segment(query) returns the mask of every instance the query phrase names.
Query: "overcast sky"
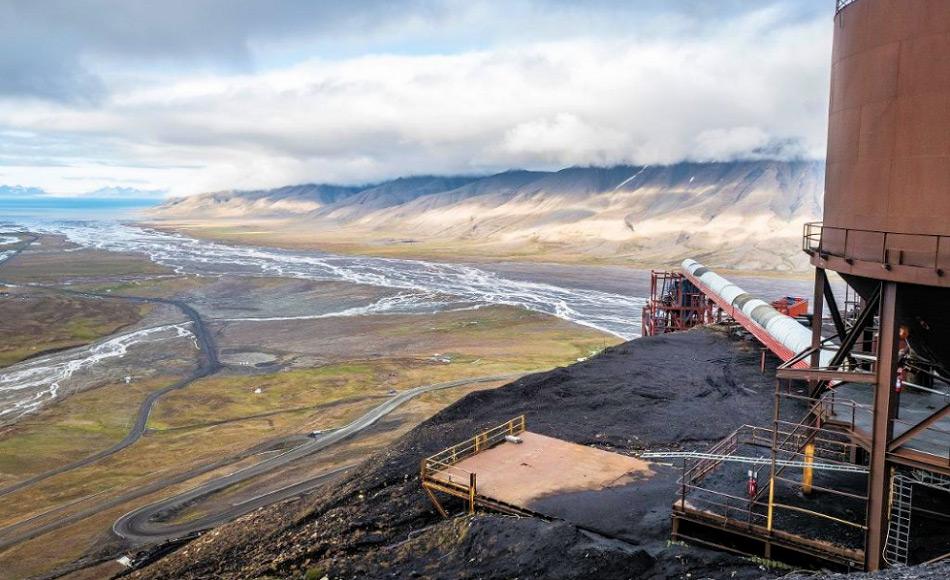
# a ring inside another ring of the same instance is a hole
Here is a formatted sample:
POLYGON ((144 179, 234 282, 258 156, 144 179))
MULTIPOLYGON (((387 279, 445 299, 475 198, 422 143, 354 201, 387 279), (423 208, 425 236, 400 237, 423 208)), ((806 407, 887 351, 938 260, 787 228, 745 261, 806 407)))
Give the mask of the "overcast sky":
POLYGON ((572 165, 648 164, 755 157, 821 158, 824 154, 833 0, 627 0, 620 1, 514 0, 321 1, 317 0, 0 0, 0 185, 36 186, 58 194, 74 194, 104 187, 133 187, 179 194, 313 182, 362 183, 409 174, 436 173, 482 174, 512 168, 552 169, 572 165))

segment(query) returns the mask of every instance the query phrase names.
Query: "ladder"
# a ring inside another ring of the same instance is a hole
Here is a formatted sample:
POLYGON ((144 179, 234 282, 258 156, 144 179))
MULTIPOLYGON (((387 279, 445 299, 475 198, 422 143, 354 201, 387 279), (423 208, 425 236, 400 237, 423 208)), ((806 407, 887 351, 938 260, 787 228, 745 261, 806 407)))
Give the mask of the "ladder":
POLYGON ((888 529, 884 552, 885 559, 892 565, 907 565, 909 557, 909 548, 913 487, 913 480, 901 474, 895 474, 892 479, 891 486, 891 505, 888 529))

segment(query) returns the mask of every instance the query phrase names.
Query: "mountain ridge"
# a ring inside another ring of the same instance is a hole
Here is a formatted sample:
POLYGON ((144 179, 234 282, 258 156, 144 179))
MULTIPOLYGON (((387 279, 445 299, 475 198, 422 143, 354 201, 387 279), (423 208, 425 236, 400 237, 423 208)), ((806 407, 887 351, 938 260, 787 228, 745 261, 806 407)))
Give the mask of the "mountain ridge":
POLYGON ((798 246, 803 222, 821 219, 824 162, 754 160, 648 166, 570 167, 555 171, 512 170, 482 177, 422 175, 396 179, 361 187, 309 184, 267 190, 219 192, 172 200, 149 213, 159 221, 194 220, 279 220, 283 234, 310 239, 316 244, 343 240, 389 251, 397 244, 402 252, 439 246, 466 253, 470 250, 496 256, 527 255, 547 260, 565 252, 579 259, 666 264, 688 256, 705 256, 717 266, 763 270, 795 270, 806 262, 798 246))

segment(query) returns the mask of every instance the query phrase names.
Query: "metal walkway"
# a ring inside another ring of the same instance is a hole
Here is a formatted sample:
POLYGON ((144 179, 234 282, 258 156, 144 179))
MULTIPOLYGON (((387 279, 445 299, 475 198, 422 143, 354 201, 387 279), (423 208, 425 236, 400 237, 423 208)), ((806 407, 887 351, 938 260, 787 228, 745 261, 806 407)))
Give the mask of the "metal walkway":
MULTIPOLYGON (((723 461, 739 462, 755 465, 771 465, 772 459, 764 456, 756 457, 715 454, 697 452, 647 452, 639 456, 645 459, 663 459, 667 458, 674 459, 678 458, 687 459, 723 461)), ((860 473, 864 474, 868 473, 868 468, 864 466, 841 464, 817 463, 808 463, 801 461, 775 459, 776 466, 784 467, 801 468, 809 467, 815 470, 837 471, 841 472, 860 473)))

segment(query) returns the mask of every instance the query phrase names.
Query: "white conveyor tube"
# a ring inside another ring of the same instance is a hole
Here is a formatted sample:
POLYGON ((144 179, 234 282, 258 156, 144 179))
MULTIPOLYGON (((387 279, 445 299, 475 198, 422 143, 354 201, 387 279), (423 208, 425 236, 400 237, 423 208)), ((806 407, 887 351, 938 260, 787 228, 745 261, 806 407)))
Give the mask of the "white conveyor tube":
MULTIPOLYGON (((682 269, 699 280, 709 289, 761 327, 778 342, 796 354, 811 348, 812 331, 792 318, 779 312, 768 303, 747 293, 741 288, 692 259, 687 259, 682 262, 682 269)), ((823 349, 820 354, 820 367, 828 367, 833 356, 833 351, 823 349)))

